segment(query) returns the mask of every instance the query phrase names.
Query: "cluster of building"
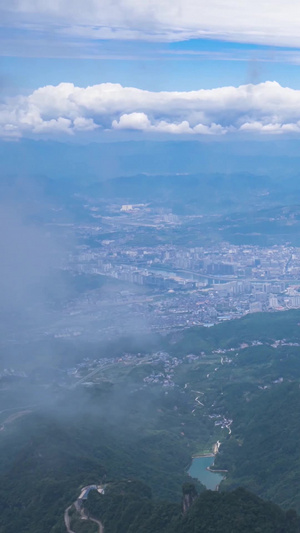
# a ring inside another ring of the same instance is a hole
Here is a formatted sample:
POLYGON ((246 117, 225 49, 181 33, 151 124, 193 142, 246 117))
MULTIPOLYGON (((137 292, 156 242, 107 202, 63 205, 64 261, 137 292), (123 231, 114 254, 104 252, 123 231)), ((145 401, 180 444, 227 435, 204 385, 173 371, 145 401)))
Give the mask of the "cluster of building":
POLYGON ((208 236, 205 245, 198 245, 197 235, 209 228, 211 220, 214 231, 224 228, 224 219, 218 215, 179 215, 172 213, 171 208, 145 203, 133 204, 129 197, 110 202, 93 198, 86 198, 83 205, 84 213, 83 221, 72 224, 65 224, 64 231, 75 233, 78 244, 70 255, 68 263, 64 267, 75 275, 101 276, 102 280, 108 281, 109 291, 93 290, 84 291, 65 306, 63 319, 52 328, 47 325, 49 334, 58 338, 65 337, 104 335, 108 337, 139 332, 152 331, 164 334, 197 325, 210 326, 221 321, 235 319, 251 313, 300 308, 300 248, 289 245, 260 246, 254 245, 234 245, 221 240, 223 234, 208 236), (115 290, 110 289, 114 283, 115 290))
POLYGON ((161 385, 164 387, 174 387, 175 383, 173 380, 175 368, 184 362, 176 357, 171 357, 168 353, 164 352, 158 352, 152 356, 152 363, 163 362, 163 368, 159 371, 153 371, 147 376, 143 379, 144 383, 149 384, 156 384, 161 385))
MULTIPOLYGON (((116 279, 123 283, 126 289, 115 295, 115 309, 125 304, 132 317, 133 321, 142 316, 152 331, 166 332, 195 325, 209 326, 221 321, 239 318, 248 313, 281 310, 300 307, 300 248, 289 246, 273 246, 269 248, 246 245, 236 246, 225 243, 203 247, 188 248, 183 246, 162 244, 155 246, 126 246, 119 240, 106 240, 92 248, 87 245, 80 245, 71 257, 67 268, 79 274, 99 275, 116 279), (141 287, 141 291, 133 289, 141 287)), ((88 306, 84 296, 80 305, 88 306)))

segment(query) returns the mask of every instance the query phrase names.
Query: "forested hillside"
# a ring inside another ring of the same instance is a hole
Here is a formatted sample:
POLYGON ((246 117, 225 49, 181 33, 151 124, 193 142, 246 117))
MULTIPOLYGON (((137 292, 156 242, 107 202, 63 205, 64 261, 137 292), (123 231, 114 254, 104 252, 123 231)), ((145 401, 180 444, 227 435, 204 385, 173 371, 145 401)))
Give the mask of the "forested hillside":
MULTIPOLYGON (((100 495, 95 492, 91 492, 86 506, 90 516, 95 516, 101 519, 107 533, 180 533, 252 533, 256 532, 271 533, 295 533, 300 531, 300 522, 295 512, 291 511, 285 513, 276 505, 265 502, 244 489, 238 489, 232 492, 224 493, 206 491, 197 497, 194 492, 194 500, 187 512, 183 514, 181 505, 170 504, 153 500, 148 487, 134 481, 108 485, 106 495, 100 495)), ((191 485, 183 488, 185 494, 192 491, 191 485)))

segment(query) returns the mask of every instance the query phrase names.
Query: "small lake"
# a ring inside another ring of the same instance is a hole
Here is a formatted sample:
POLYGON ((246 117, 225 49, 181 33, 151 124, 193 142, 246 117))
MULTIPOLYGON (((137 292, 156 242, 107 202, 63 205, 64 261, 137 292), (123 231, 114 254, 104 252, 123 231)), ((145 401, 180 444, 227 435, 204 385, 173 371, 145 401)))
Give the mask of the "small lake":
POLYGON ((218 473, 213 473, 206 469, 214 463, 214 456, 208 457, 197 457, 193 459, 192 464, 189 469, 188 474, 192 477, 196 478, 208 489, 212 490, 216 490, 217 486, 220 484, 223 479, 222 475, 218 473))

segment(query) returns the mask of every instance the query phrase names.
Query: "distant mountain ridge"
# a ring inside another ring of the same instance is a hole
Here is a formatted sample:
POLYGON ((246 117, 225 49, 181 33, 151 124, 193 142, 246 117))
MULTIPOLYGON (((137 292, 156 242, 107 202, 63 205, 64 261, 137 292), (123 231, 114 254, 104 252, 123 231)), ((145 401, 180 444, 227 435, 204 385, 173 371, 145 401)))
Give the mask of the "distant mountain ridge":
POLYGON ((122 175, 128 176, 141 173, 162 174, 193 173, 197 172, 210 174, 221 172, 227 174, 238 172, 249 172, 259 175, 264 174, 278 177, 299 174, 300 164, 298 143, 292 140, 252 141, 231 141, 225 139, 212 143, 208 141, 168 141, 164 142, 138 141, 80 144, 22 139, 17 142, 0 142, 0 175, 29 175, 40 174, 57 178, 75 179, 84 182, 99 181, 122 175))

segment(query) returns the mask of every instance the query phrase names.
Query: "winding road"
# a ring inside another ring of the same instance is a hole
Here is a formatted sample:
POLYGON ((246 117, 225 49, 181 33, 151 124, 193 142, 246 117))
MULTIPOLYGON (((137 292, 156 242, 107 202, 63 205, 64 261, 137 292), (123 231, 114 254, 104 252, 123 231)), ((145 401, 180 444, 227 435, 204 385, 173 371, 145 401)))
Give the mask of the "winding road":
POLYGON ((68 533, 75 533, 70 527, 70 523, 69 510, 72 508, 73 504, 72 504, 65 510, 64 515, 64 520, 66 528, 68 533))
MULTIPOLYGON (((104 533, 104 527, 101 521, 94 518, 85 514, 84 509, 82 505, 82 498, 79 497, 76 501, 65 509, 64 516, 64 521, 67 532, 68 533, 76 533, 71 529, 69 511, 73 506, 74 504, 75 508, 81 517, 83 519, 91 521, 97 524, 99 529, 98 528, 98 533, 104 533)), ((82 489, 81 494, 87 489, 90 487, 88 486, 89 487, 84 487, 84 489, 82 489)), ((94 490, 95 485, 91 486, 94 490)))
POLYGON ((103 524, 98 520, 90 517, 88 518, 91 522, 92 521, 98 524, 99 529, 99 533, 104 533, 104 529, 103 524))

